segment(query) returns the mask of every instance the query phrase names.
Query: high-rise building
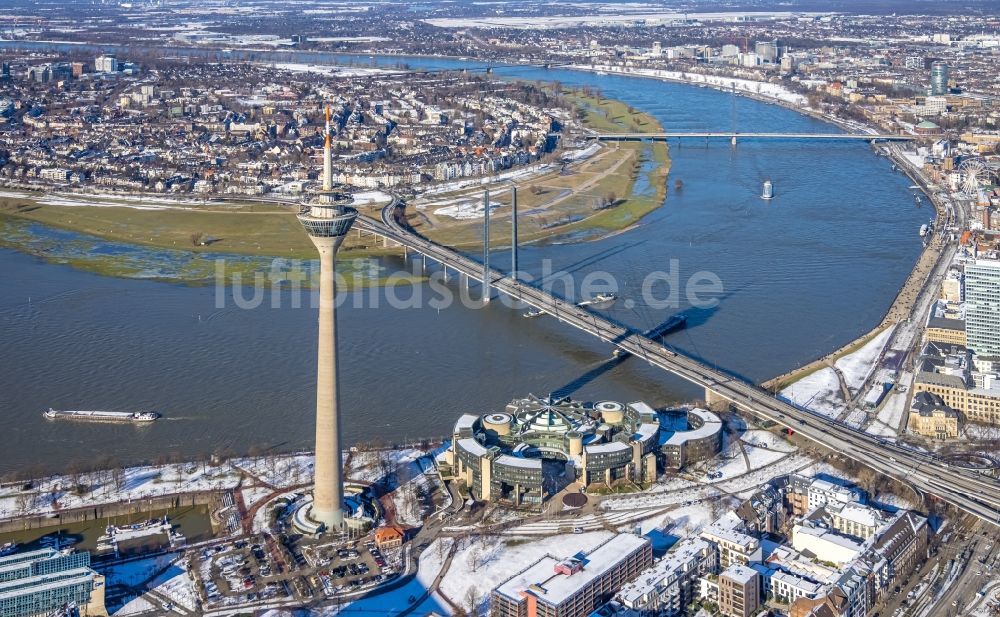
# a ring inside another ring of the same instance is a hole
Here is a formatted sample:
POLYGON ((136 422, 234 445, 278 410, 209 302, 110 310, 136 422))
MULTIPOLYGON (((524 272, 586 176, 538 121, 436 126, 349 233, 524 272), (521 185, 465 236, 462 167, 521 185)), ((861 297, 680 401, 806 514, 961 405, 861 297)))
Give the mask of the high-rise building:
POLYGON ((341 456, 335 302, 335 256, 358 214, 357 210, 349 206, 351 197, 331 191, 331 157, 329 131, 326 137, 323 186, 325 190, 315 200, 303 204, 298 217, 320 254, 319 317, 316 413, 316 450, 313 501, 308 517, 328 530, 339 530, 344 524, 344 499, 341 456))
POLYGON ((106 56, 102 55, 97 57, 95 60, 95 72, 113 73, 118 71, 118 63, 116 58, 112 56, 106 56))
POLYGON ((931 85, 930 94, 937 96, 948 94, 949 66, 944 62, 937 61, 931 65, 931 85))
POLYGON ((778 58, 779 54, 779 50, 777 41, 759 41, 755 43, 754 52, 759 57, 761 62, 770 64, 775 62, 778 58))
POLYGON ((979 356, 994 358, 1000 358, 1000 261, 983 259, 979 259, 965 266, 966 324, 968 346, 979 356))

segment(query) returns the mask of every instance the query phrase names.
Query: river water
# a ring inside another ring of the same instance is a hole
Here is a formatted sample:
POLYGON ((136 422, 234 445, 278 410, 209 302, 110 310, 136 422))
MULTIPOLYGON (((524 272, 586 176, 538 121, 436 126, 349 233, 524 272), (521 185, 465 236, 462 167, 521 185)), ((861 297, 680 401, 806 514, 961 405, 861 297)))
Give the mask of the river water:
MULTIPOLYGON (((667 343, 749 379, 763 380, 823 355, 871 328, 882 318, 922 247, 916 230, 932 213, 915 207, 906 179, 863 143, 805 141, 711 142, 671 142, 670 192, 664 205, 628 232, 594 242, 523 247, 520 267, 537 277, 545 259, 579 279, 588 272, 604 270, 619 280, 621 300, 605 311, 615 319, 642 329, 655 326, 679 309, 688 311, 688 328, 667 336, 667 343), (666 269, 677 259, 681 284, 699 270, 716 274, 724 288, 714 309, 654 308, 643 302, 640 291, 645 273, 666 269), (774 181, 776 199, 759 199, 763 179, 774 181), (673 180, 682 179, 683 191, 674 192, 673 180)), ((286 296, 277 308, 238 309, 227 291, 220 309, 215 289, 101 277, 11 251, 0 251, 3 292, 0 296, 0 453, 0 473, 112 457, 124 461, 153 460, 158 454, 191 455, 265 447, 287 450, 309 448, 313 430, 316 312, 290 306, 286 296), (166 419, 145 427, 46 422, 39 412, 48 408, 157 409, 166 419)), ((380 308, 355 308, 351 297, 339 311, 343 430, 348 443, 376 439, 393 441, 446 434, 460 413, 499 410, 513 397, 559 391, 581 399, 645 400, 656 406, 701 395, 696 389, 635 359, 608 366, 609 346, 549 318, 527 320, 498 301, 479 311, 463 307, 392 309, 381 296, 380 308)), ((668 131, 730 130, 732 98, 714 90, 629 77, 521 67, 496 69, 499 76, 555 80, 574 86, 590 85, 655 116, 668 131)), ((739 97, 736 101, 739 131, 831 132, 833 127, 783 108, 739 97)), ((457 66, 457 61, 409 59, 410 65, 457 66)), ((495 251, 491 264, 505 269, 510 253, 495 251)), ((388 258, 385 265, 401 266, 402 258, 388 258)))

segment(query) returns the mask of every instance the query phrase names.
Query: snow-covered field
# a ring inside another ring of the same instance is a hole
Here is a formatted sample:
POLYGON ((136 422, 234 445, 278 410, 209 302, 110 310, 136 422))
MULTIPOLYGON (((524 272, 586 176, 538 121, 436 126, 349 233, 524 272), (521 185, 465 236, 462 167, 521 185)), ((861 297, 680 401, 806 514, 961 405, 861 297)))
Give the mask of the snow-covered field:
MULTIPOLYGON (((793 404, 831 418, 836 418, 846 409, 846 405, 837 373, 833 368, 825 367, 797 381, 781 391, 781 395, 793 404)), ((839 369, 850 391, 854 394, 862 386, 880 359, 884 350, 891 338, 894 327, 885 329, 859 349, 836 360, 834 366, 839 369)), ((864 419, 862 411, 848 418, 848 423, 858 427, 864 419)))
POLYGON ((873 435, 890 436, 896 435, 904 414, 906 413, 906 405, 909 395, 892 392, 888 397, 878 415, 876 419, 866 430, 873 435))
POLYGON ((837 360, 834 365, 842 372, 850 390, 854 393, 859 389, 873 369, 890 339, 895 327, 888 327, 858 350, 837 360))
MULTIPOLYGON (((457 220, 468 220, 481 219, 484 217, 485 207, 480 198, 472 197, 454 204, 438 208, 434 212, 435 215, 448 217, 457 220)), ((492 213, 500 207, 500 203, 490 202, 490 212, 492 213)))
POLYGON ((807 408, 815 412, 835 419, 844 408, 845 402, 841 393, 840 384, 835 371, 831 368, 825 367, 797 381, 781 391, 781 395, 797 406, 807 408))

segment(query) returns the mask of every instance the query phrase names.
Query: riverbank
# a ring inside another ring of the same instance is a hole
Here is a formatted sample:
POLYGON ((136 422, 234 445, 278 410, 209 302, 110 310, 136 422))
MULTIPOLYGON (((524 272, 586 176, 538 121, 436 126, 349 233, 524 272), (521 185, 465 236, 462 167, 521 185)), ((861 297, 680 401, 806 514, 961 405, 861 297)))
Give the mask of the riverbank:
MULTIPOLYGON (((664 204, 667 197, 667 179, 671 166, 668 145, 664 142, 647 143, 625 142, 612 145, 593 143, 584 149, 563 155, 572 161, 535 177, 518 179, 519 239, 521 243, 578 242, 600 238, 632 228, 644 217, 664 204)), ((482 201, 484 191, 490 190, 491 218, 510 221, 511 212, 510 181, 478 183, 471 187, 449 192, 429 191, 410 202, 407 208, 407 222, 415 230, 434 241, 457 248, 471 248, 482 243, 482 201)), ((561 93, 579 110, 582 124, 588 131, 609 132, 656 132, 663 129, 656 119, 617 100, 575 90, 565 90, 561 93)), ((503 224, 492 227, 491 244, 497 247, 509 245, 509 237, 503 224)))
MULTIPOLYGON (((855 352, 888 328, 905 320, 915 320, 921 316, 913 314, 920 294, 946 254, 943 243, 931 241, 926 243, 909 274, 879 323, 871 330, 818 359, 762 383, 762 387, 774 391, 780 391, 797 381, 831 365, 841 358, 855 352)), ((594 72, 606 72, 710 88, 723 92, 733 90, 744 96, 766 103, 779 105, 796 112, 834 125, 840 128, 856 129, 860 126, 869 131, 878 132, 875 128, 866 125, 850 124, 840 119, 806 107, 806 97, 773 84, 742 79, 658 70, 623 70, 622 67, 572 65, 570 69, 594 72)), ((940 218, 945 214, 945 207, 931 188, 930 181, 895 148, 888 147, 886 154, 897 168, 909 177, 934 207, 936 216, 940 218)))
MULTIPOLYGON (((294 216, 297 206, 286 199, 248 198, 180 198, 158 194, 132 194, 41 191, 12 188, 0 190, 0 245, 96 274, 126 278, 140 278, 199 285, 217 282, 217 262, 224 261, 226 284, 253 281, 257 274, 271 270, 274 260, 313 260, 316 251, 294 216), (48 236, 58 236, 59 243, 49 241, 48 236)), ((633 227, 638 220, 664 203, 670 162, 666 144, 633 143, 614 147, 596 145, 568 153, 570 163, 551 161, 522 172, 507 173, 449 191, 447 184, 426 187, 409 212, 411 225, 438 241, 460 247, 481 243, 481 216, 460 216, 463 208, 481 206, 482 190, 492 189, 497 196, 492 208, 510 206, 507 189, 514 178, 523 188, 519 196, 521 237, 527 243, 547 241, 584 241, 633 227), (445 215, 454 209, 459 215, 445 215)), ((615 100, 570 89, 561 92, 578 111, 584 130, 655 131, 660 127, 654 118, 615 100)), ((337 258, 342 264, 373 263, 385 255, 399 253, 398 248, 380 245, 372 235, 349 234, 337 258)), ((385 284, 385 277, 356 274, 372 267, 341 266, 348 289, 385 284)), ((356 205, 363 214, 375 217, 391 197, 382 191, 359 192, 356 205)), ((404 276, 404 282, 418 282, 422 276, 404 276)), ((497 229, 497 245, 507 237, 497 229)))
MULTIPOLYGON (((935 271, 940 267, 940 261, 947 255, 944 244, 933 240, 926 242, 913 268, 889 307, 880 323, 870 331, 829 354, 812 362, 762 383, 762 387, 772 391, 779 391, 799 380, 835 362, 840 358, 854 352, 887 328, 906 320, 917 322, 924 316, 914 313, 922 290, 930 283, 935 271)), ((920 170, 911 167, 908 160, 893 148, 888 148, 888 155, 894 164, 908 176, 933 205, 937 217, 942 217, 945 213, 945 207, 931 188, 929 181, 920 170)))

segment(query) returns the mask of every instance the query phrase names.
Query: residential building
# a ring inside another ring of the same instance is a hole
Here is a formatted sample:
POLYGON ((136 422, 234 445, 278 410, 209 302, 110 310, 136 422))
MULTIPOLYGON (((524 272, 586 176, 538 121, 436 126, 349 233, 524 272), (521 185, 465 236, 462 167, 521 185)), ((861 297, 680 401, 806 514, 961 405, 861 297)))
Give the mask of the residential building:
POLYGON ((666 556, 650 568, 641 572, 637 578, 623 587, 616 596, 617 603, 641 614, 673 617, 685 614, 686 607, 698 596, 698 579, 718 570, 718 552, 714 544, 702 539, 690 538, 678 542, 666 556))
POLYGON ((829 514, 834 529, 844 534, 862 539, 866 539, 871 537, 889 522, 888 516, 884 511, 859 503, 851 502, 844 504, 830 504, 823 509, 829 514))
POLYGON ((746 565, 760 562, 763 554, 759 539, 745 532, 744 524, 734 513, 730 512, 725 515, 701 532, 700 537, 716 545, 719 553, 720 568, 726 568, 734 564, 746 565))
POLYGON ((738 564, 732 564, 718 576, 718 604, 721 613, 728 617, 750 617, 755 614, 761 605, 760 591, 761 587, 760 576, 753 568, 738 564))
POLYGON ((792 474, 785 489, 785 501, 794 516, 802 516, 815 509, 831 503, 842 504, 860 500, 861 496, 858 491, 820 478, 813 478, 796 474, 792 474))
POLYGON ((772 598, 781 603, 790 603, 800 598, 814 598, 820 595, 824 590, 824 585, 808 577, 765 564, 754 564, 753 568, 761 576, 763 598, 772 598))

